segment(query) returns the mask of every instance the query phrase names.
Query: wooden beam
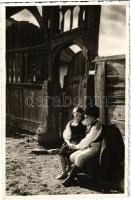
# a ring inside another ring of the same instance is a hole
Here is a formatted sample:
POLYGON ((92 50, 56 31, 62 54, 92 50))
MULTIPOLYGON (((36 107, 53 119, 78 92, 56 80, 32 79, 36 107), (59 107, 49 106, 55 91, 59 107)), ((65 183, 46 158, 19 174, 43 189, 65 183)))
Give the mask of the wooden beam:
POLYGON ((21 48, 15 49, 11 49, 7 50, 7 53, 16 53, 17 51, 22 52, 34 50, 41 50, 45 49, 43 50, 47 49, 47 45, 45 44, 39 44, 41 45, 36 45, 28 47, 21 48))
POLYGON ((107 56, 103 57, 105 56, 101 57, 97 57, 91 62, 98 62, 102 61, 115 60, 125 59, 125 54, 121 54, 121 55, 107 56))
POLYGON ((99 107, 100 109, 100 120, 102 124, 105 124, 106 122, 106 118, 105 120, 106 114, 106 101, 105 97, 106 99, 105 90, 105 62, 99 62, 101 63, 97 63, 96 66, 95 82, 95 105, 99 107))
POLYGON ((36 6, 31 6, 27 7, 27 8, 32 14, 36 19, 40 26, 40 29, 43 34, 46 40, 47 36, 47 33, 46 28, 48 28, 44 26, 44 22, 43 18, 40 14, 36 6))

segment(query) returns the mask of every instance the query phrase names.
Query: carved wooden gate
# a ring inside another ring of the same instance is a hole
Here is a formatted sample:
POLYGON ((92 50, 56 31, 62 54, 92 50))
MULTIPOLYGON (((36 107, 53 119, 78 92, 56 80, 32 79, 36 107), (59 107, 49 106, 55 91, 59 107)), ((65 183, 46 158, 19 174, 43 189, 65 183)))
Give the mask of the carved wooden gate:
MULTIPOLYGON (((59 137, 59 107, 53 106, 52 101, 55 96, 60 96, 61 92, 60 83, 58 78, 59 70, 59 66, 56 71, 54 59, 63 47, 74 44, 76 40, 80 44, 82 40, 88 51, 87 53, 88 57, 89 67, 92 60, 98 53, 98 38, 101 6, 89 5, 91 6, 79 5, 72 6, 42 6, 42 17, 35 6, 20 7, 7 7, 7 11, 6 14, 7 18, 21 10, 26 8, 28 10, 33 14, 40 26, 40 28, 33 26, 32 30, 29 28, 31 24, 23 22, 17 22, 13 20, 12 25, 13 29, 7 29, 7 53, 6 51, 7 60, 6 64, 7 68, 7 127, 12 127, 18 129, 28 130, 32 132, 36 132, 37 127, 41 124, 43 128, 45 143, 56 144, 59 137), (68 30, 65 21, 67 14, 69 18, 68 30), (78 24, 75 24, 76 20, 78 24)), ((88 75, 83 67, 86 64, 78 63, 72 63, 73 67, 70 67, 65 82, 65 94, 71 97, 80 97, 81 105, 87 90, 86 87, 88 75)))

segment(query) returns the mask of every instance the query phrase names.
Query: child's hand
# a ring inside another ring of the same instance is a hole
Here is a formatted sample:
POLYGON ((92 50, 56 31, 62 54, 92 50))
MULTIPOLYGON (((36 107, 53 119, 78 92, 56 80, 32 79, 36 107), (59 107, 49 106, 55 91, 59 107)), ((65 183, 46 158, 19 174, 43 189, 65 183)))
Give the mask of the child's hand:
POLYGON ((75 144, 71 144, 68 146, 72 149, 76 149, 76 145, 75 144))
POLYGON ((71 143, 68 143, 69 148, 71 149, 72 145, 71 143))

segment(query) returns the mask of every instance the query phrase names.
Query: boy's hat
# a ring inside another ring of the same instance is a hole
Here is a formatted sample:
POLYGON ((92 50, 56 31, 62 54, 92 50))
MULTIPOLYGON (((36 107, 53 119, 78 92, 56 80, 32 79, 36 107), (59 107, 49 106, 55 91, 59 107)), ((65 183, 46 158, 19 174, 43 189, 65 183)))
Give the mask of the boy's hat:
POLYGON ((84 113, 84 110, 80 107, 76 107, 73 109, 73 113, 77 112, 82 113, 84 113))
POLYGON ((95 117, 97 119, 98 118, 100 113, 99 112, 99 107, 95 106, 91 107, 87 107, 84 112, 85 115, 90 115, 88 116, 95 117))

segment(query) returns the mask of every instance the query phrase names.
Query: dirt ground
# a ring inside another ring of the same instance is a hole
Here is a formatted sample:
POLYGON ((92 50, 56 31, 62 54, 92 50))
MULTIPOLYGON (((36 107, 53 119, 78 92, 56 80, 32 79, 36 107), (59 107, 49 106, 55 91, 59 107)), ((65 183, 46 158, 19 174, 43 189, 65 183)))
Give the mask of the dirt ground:
POLYGON ((58 155, 36 155, 31 151, 35 148, 39 147, 36 139, 35 136, 30 135, 26 135, 22 136, 18 135, 17 136, 13 136, 7 137, 6 144, 6 195, 50 195, 73 194, 93 194, 102 193, 98 191, 97 191, 93 188, 89 187, 85 183, 86 187, 83 187, 79 185, 74 186, 70 187, 64 187, 61 180, 57 180, 56 178, 61 172, 61 168, 60 164, 59 157, 58 155))

